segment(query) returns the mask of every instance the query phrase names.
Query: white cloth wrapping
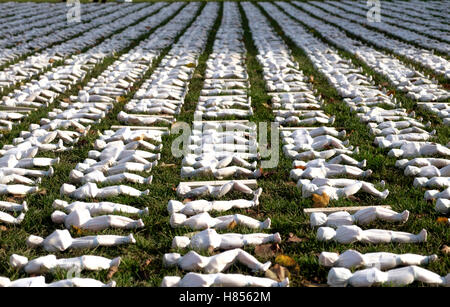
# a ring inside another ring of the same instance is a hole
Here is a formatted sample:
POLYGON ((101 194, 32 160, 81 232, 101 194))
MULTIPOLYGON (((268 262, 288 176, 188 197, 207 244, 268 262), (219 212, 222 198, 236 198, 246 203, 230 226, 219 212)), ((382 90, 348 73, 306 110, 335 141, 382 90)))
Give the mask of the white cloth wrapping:
POLYGON ((376 268, 365 269, 352 273, 349 269, 343 268, 332 268, 329 273, 327 282, 330 286, 337 287, 344 287, 348 285, 355 287, 369 287, 375 285, 405 286, 417 281, 435 285, 450 286, 450 273, 446 277, 442 277, 435 273, 420 267, 414 266, 408 266, 402 268, 394 269, 384 272, 383 272, 376 268))
POLYGON ((232 265, 237 262, 242 264, 257 272, 264 272, 268 270, 271 264, 270 261, 263 264, 250 254, 239 248, 230 250, 208 257, 199 255, 196 251, 191 251, 183 256, 177 253, 168 253, 163 256, 163 264, 168 267, 177 266, 185 271, 201 271, 209 274, 222 272, 228 269, 232 265))
POLYGON ((168 276, 164 277, 161 286, 164 287, 286 287, 290 284, 288 278, 284 279, 281 283, 268 278, 256 277, 239 274, 226 274, 222 273, 210 274, 191 273, 186 274, 183 278, 176 276, 168 276))
POLYGON ((357 268, 368 268, 375 267, 383 271, 400 266, 419 265, 426 265, 439 259, 435 254, 429 256, 425 256, 413 254, 398 254, 383 252, 376 252, 363 254, 357 251, 349 249, 341 254, 330 252, 322 252, 319 256, 319 264, 328 267, 343 267, 348 269, 357 268))

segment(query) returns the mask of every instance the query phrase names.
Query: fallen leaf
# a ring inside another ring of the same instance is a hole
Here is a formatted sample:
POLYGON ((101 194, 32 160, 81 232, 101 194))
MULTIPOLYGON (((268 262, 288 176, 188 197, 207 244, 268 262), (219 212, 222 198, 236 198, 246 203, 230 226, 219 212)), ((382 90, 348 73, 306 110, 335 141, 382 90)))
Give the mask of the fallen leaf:
POLYGON ((439 223, 448 224, 449 222, 448 218, 444 217, 438 217, 437 219, 437 223, 439 223))
POLYGON ((111 266, 110 269, 109 269, 106 277, 108 280, 112 278, 114 274, 118 271, 118 267, 116 266, 111 266))
POLYGON ((286 277, 289 278, 290 277, 290 273, 289 270, 282 266, 278 264, 275 264, 273 267, 266 271, 265 276, 272 279, 280 282, 286 278, 286 277))
POLYGON ((301 283, 302 286, 307 287, 328 287, 328 285, 324 284, 315 283, 305 280, 304 279, 301 283))
POLYGON ((306 238, 300 238, 296 236, 292 233, 289 233, 289 238, 287 240, 288 243, 296 243, 303 242, 307 240, 306 238))
POLYGON ((184 66, 191 68, 195 68, 196 67, 195 63, 189 63, 184 66))
POLYGON ((146 261, 145 259, 144 266, 146 266, 150 265, 153 260, 154 259, 147 259, 146 261))
POLYGON ((122 103, 125 102, 126 98, 125 100, 125 97, 121 96, 117 96, 116 99, 116 100, 118 103, 122 103))
POLYGON ((300 165, 295 166, 296 169, 300 169, 305 170, 306 168, 307 167, 300 165))
POLYGON ((77 235, 81 235, 82 233, 82 232, 81 228, 80 228, 76 226, 72 226, 72 228, 76 233, 77 235))
POLYGON ((324 192, 321 194, 323 195, 315 194, 312 195, 313 205, 314 208, 323 208, 328 206, 330 199, 328 195, 324 192))
POLYGON ((352 195, 351 195, 347 197, 349 200, 356 202, 361 202, 361 198, 360 200, 359 198, 352 195))
POLYGON ((0 230, 3 231, 7 231, 7 228, 5 226, 1 225, 0 226, 0 230))
POLYGON ((188 198, 187 198, 183 200, 183 203, 187 203, 192 201, 192 199, 188 198))
POLYGON ((278 255, 275 259, 275 261, 276 263, 286 267, 292 267, 296 266, 297 263, 296 262, 294 259, 286 255, 278 255))
POLYGON ((275 256, 275 255, 280 249, 279 245, 276 243, 272 244, 264 244, 256 246, 254 251, 256 255, 265 258, 269 258, 275 256))
POLYGON ((227 228, 231 230, 235 228, 237 226, 237 222, 233 220, 232 222, 228 224, 227 228))
POLYGON ((309 82, 313 83, 314 81, 314 77, 315 76, 311 75, 309 77, 309 82))
POLYGON ((446 245, 443 245, 442 250, 441 248, 441 252, 445 254, 449 254, 450 252, 450 247, 446 245))
POLYGON ((50 63, 54 63, 56 61, 54 59, 50 59, 49 62, 50 63))
POLYGON ((62 101, 68 103, 70 103, 70 99, 68 98, 63 98, 62 101))
POLYGON ((176 167, 176 164, 165 164, 164 162, 160 164, 160 167, 176 167))

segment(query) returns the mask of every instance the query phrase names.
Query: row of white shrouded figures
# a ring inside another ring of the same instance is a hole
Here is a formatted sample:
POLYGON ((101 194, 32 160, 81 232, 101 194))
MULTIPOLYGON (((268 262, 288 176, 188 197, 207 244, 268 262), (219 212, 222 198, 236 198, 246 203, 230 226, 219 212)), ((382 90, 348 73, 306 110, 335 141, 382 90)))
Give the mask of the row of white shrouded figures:
MULTIPOLYGON (((204 199, 196 200, 184 203, 174 200, 169 201, 168 208, 171 227, 186 227, 196 230, 203 230, 192 237, 178 236, 173 239, 172 247, 195 249, 182 256, 178 253, 169 253, 164 255, 163 262, 165 266, 176 266, 186 271, 198 271, 189 273, 182 278, 175 276, 165 276, 161 286, 285 286, 289 284, 287 279, 280 283, 267 278, 255 277, 248 275, 223 273, 233 262, 239 262, 249 267, 255 272, 264 272, 270 268, 271 262, 263 264, 240 248, 250 245, 255 245, 273 241, 280 242, 279 234, 270 235, 262 233, 244 235, 233 233, 218 235, 215 229, 229 229, 231 224, 261 230, 270 228, 271 220, 260 221, 241 214, 212 216, 208 212, 224 212, 233 208, 250 208, 258 205, 262 189, 252 190, 240 181, 231 181, 219 185, 203 183, 199 187, 192 189, 188 183, 180 183, 176 193, 181 197, 195 196, 200 197, 210 195, 217 198, 224 196, 231 190, 238 191, 253 195, 253 200, 238 199, 227 201, 208 201, 204 199), (210 257, 203 257, 196 251, 210 249, 227 250, 210 257)), ((224 6, 222 21, 214 41, 213 50, 206 63, 205 81, 196 110, 195 119, 201 116, 219 118, 231 115, 242 117, 250 116, 247 110, 251 110, 251 103, 245 104, 248 79, 245 64, 245 47, 242 41, 243 32, 237 4, 226 2, 224 6), (243 98, 242 102, 236 98, 236 94, 243 98)), ((258 177, 257 162, 249 163, 247 159, 255 160, 257 156, 256 127, 247 121, 222 120, 224 121, 195 121, 189 143, 188 154, 184 157, 181 178, 212 175, 217 179, 233 176, 252 178, 258 177)))
MULTIPOLYGON (((357 241, 374 243, 397 242, 409 243, 416 242, 422 242, 426 240, 427 234, 425 230, 417 235, 404 233, 397 233, 393 231, 385 230, 363 230, 357 226, 348 224, 364 224, 374 219, 378 218, 390 221, 406 222, 410 213, 407 211, 399 213, 380 207, 381 208, 372 207, 363 210, 352 216, 344 212, 339 212, 328 217, 323 213, 311 215, 311 222, 312 226, 321 226, 317 233, 318 240, 333 240, 345 244, 357 241), (336 230, 332 229, 337 226, 336 230)), ((406 284, 412 282, 411 277, 414 276, 423 281, 440 284, 448 284, 448 278, 443 278, 429 271, 416 267, 408 267, 389 271, 385 273, 376 268, 375 269, 363 270, 353 274, 347 268, 331 269, 328 280, 329 284, 334 286, 350 284, 354 286, 366 286, 378 283, 383 283, 406 284), (366 278, 375 274, 378 277, 371 280, 366 278), (398 274, 397 278, 394 277, 398 274)), ((306 37, 301 35, 307 31, 299 32, 298 28, 293 26, 290 31, 285 28, 294 24, 289 24, 288 19, 284 16, 271 5, 266 3, 262 5, 266 10, 275 20, 279 21, 280 25, 288 36, 293 37, 292 33, 296 33, 297 38, 302 40, 302 44, 306 46, 305 51, 310 54, 306 49, 310 47, 309 43, 314 44, 314 55, 320 56, 318 52, 319 43, 313 41, 313 37, 306 37)), ((390 257, 394 259, 403 257, 404 256, 384 253, 379 253, 372 255, 368 255, 365 257, 390 257)), ((370 89, 370 80, 366 77, 365 84, 368 89, 362 88, 364 91, 370 89)), ((260 14, 255 13, 249 20, 253 21, 258 19, 255 15, 259 15, 260 19, 264 17, 260 14)), ((317 128, 309 132, 321 132, 324 128, 317 128)), ((380 92, 381 99, 390 99, 381 92, 380 92)), ((320 181, 328 182, 332 180, 317 178, 320 181)), ((422 263, 411 261, 413 262, 403 264, 411 264, 416 265, 422 263)), ((246 12, 247 14, 250 6, 245 5, 246 12)), ((299 180, 299 186, 303 185, 303 180, 299 180)), ((389 269, 396 266, 395 266, 381 268, 384 269, 389 269)), ((261 29, 261 24, 259 24, 257 29, 261 29)), ((364 76, 359 76, 359 78, 364 80, 364 76)), ((304 130, 300 135, 305 135, 304 130)), ((347 70, 352 69, 348 65, 347 70)), ((428 263, 424 259, 423 264, 428 263)), ((339 132, 335 131, 336 137, 339 132)), ((355 71, 348 71, 354 74, 355 71)), ((327 76, 330 81, 330 75, 327 76)), ((343 253, 347 255, 352 253, 343 253)), ((303 170, 301 172, 303 176, 303 170)))
MULTIPOLYGON (((75 33, 75 37, 55 44, 51 47, 47 48, 43 47, 45 50, 38 49, 33 53, 21 60, 6 67, 0 74, 0 87, 5 88, 30 79, 32 77, 37 75, 46 69, 53 67, 58 61, 63 60, 72 56, 83 49, 93 47, 99 44, 99 40, 105 39, 107 42, 109 36, 119 31, 124 30, 140 19, 149 15, 166 5, 163 3, 155 6, 141 5, 136 7, 132 6, 125 7, 124 10, 120 10, 116 11, 111 14, 95 18, 88 23, 76 23, 69 31, 75 33), (133 16, 127 21, 122 17, 128 14, 133 16), (106 27, 107 23, 111 27, 106 27)), ((26 50, 22 51, 16 51, 12 49, 4 49, 4 52, 10 54, 1 55, 8 63, 10 58, 14 59, 27 54, 26 50)), ((49 40, 53 43, 59 35, 52 34, 52 36, 49 40)), ((62 35, 70 29, 68 29, 60 34, 62 35)), ((45 43, 45 35, 42 39, 45 43)))
MULTIPOLYGON (((311 127, 290 127, 282 130, 281 134, 283 141, 283 151, 289 158, 294 159, 293 165, 295 169, 291 171, 291 177, 296 180, 303 179, 299 183, 305 197, 311 197, 313 193, 320 193, 325 192, 333 199, 348 196, 360 190, 365 191, 382 198, 387 198, 388 191, 380 192, 370 183, 354 179, 368 178, 372 174, 371 170, 364 171, 360 168, 365 167, 366 161, 360 162, 348 156, 358 152, 357 148, 349 146, 349 141, 341 141, 346 136, 346 131, 338 131, 331 127, 322 127, 315 129, 311 127), (353 179, 333 180, 326 179, 338 176, 348 176, 353 179), (317 178, 315 182, 310 181, 317 178)), ((325 114, 322 108, 322 102, 314 96, 315 92, 310 84, 300 80, 305 80, 302 72, 297 68, 299 64, 291 59, 290 50, 271 28, 266 20, 257 17, 254 21, 250 22, 250 27, 254 41, 259 53, 257 57, 264 69, 264 79, 267 80, 266 87, 270 88, 275 85, 282 90, 270 93, 272 97, 272 104, 275 109, 282 109, 273 112, 298 112, 300 123, 305 126, 332 124, 335 118, 325 114), (278 77, 277 82, 271 81, 278 77), (286 87, 281 89, 281 83, 286 87), (282 68, 276 70, 277 66, 282 68)), ((276 117, 283 124, 287 122, 282 118, 276 117)))
MULTIPOLYGON (((156 164, 156 160, 160 158, 159 154, 147 151, 161 151, 162 145, 152 144, 162 142, 161 135, 165 133, 164 130, 154 129, 135 130, 131 127, 116 130, 106 131, 95 144, 95 150, 89 152, 89 157, 83 163, 79 163, 70 175, 71 181, 76 184, 85 184, 78 188, 67 183, 61 187, 61 194, 78 199, 99 199, 121 195, 139 196, 148 194, 148 190, 141 192, 129 186, 121 185, 108 186, 100 189, 96 187, 96 183, 109 183, 114 184, 128 182, 143 184, 151 184, 152 176, 146 178, 131 172, 149 172, 156 164)), ((66 227, 76 226, 82 229, 99 230, 111 227, 122 228, 136 228, 144 226, 142 220, 132 220, 125 217, 113 215, 91 216, 104 213, 123 212, 138 214, 149 213, 146 209, 141 210, 124 205, 106 202, 98 203, 74 203, 70 205, 63 201, 55 201, 55 207, 66 209, 70 215, 57 210, 52 216, 52 221, 59 223, 64 223, 66 227)), ((109 245, 135 242, 132 235, 125 237, 113 236, 85 237, 72 240, 68 231, 56 231, 45 239, 31 236, 27 243, 32 246, 43 246, 47 251, 64 250, 70 248, 90 248, 100 245, 109 245)), ((180 13, 179 21, 162 28, 160 35, 167 35, 166 41, 157 40, 157 35, 146 40, 147 44, 155 44, 153 51, 160 50, 171 42, 177 35, 189 22, 199 8, 199 4, 192 4, 185 11, 180 13)), ((129 61, 126 66, 119 60, 114 63, 118 67, 127 67, 133 74, 132 80, 141 78, 145 72, 142 68, 137 71, 129 61)), ((140 51, 148 57, 149 51, 136 49, 126 55, 137 63, 141 61, 140 51)), ((89 87, 79 97, 89 97, 81 101, 80 104, 102 104, 96 101, 90 102, 89 87)), ((207 15, 211 14, 214 9, 210 7, 202 14, 207 15)), ((100 97, 108 98, 108 93, 94 96, 94 100, 100 97)), ((103 85, 93 82, 92 88, 97 89, 103 85)), ((191 28, 191 32, 198 30, 195 23, 191 28)), ((190 34, 184 37, 185 42, 190 39, 190 34)), ((104 265, 100 265, 96 269, 104 269, 104 265)), ((196 24, 204 24, 198 20, 196 24)), ((111 86, 108 91, 115 90, 111 86)), ((77 265, 75 259, 72 265, 77 265)), ((83 267, 80 269, 89 269, 89 267, 83 267)), ((149 60, 158 55, 154 54, 149 60)), ((117 90, 122 87, 116 86, 117 90)), ((183 42, 183 37, 179 40, 183 42)), ((105 78, 109 77, 105 73, 105 78)))
MULTIPOLYGON (((446 125, 450 123, 449 112, 450 105, 448 102, 450 95, 442 86, 419 71, 413 68, 408 66, 392 56, 378 51, 373 48, 361 44, 361 42, 350 38, 343 32, 332 26, 312 17, 285 3, 279 3, 291 16, 316 29, 326 38, 332 41, 333 43, 354 54, 377 72, 387 77, 400 91, 405 92, 407 96, 419 101, 418 105, 436 114, 441 117, 446 125)), ((328 22, 332 20, 334 24, 361 37, 363 39, 395 51, 398 50, 397 54, 405 54, 410 59, 418 63, 423 64, 446 76, 450 73, 450 65, 447 60, 424 50, 420 50, 411 46, 403 45, 398 41, 389 41, 389 38, 374 36, 375 31, 371 31, 352 22, 328 14, 306 3, 296 3, 301 7, 328 22)))
POLYGON ((385 48, 399 55, 402 55, 409 59, 430 69, 439 74, 446 76, 450 76, 450 65, 447 59, 441 56, 435 54, 431 51, 424 48, 415 47, 409 43, 396 39, 390 37, 383 33, 366 27, 355 21, 358 16, 353 19, 346 15, 343 11, 324 2, 312 2, 305 4, 294 2, 293 3, 307 12, 343 29, 356 36, 363 41, 367 41, 379 47, 385 48), (337 13, 337 15, 332 15, 337 13))
MULTIPOLYGON (((429 19, 428 22, 424 22, 423 19, 415 17, 408 16, 408 14, 405 14, 391 10, 387 11, 381 11, 381 18, 383 18, 385 22, 393 25, 412 30, 418 33, 423 34, 438 40, 444 41, 448 43, 450 40, 448 37, 448 33, 450 29, 443 19, 439 20, 438 18, 433 19, 429 19)), ((352 8, 357 8, 357 12, 362 12, 361 9, 366 11, 367 7, 361 2, 356 2, 344 1, 344 2, 348 8, 349 4, 352 8)), ((429 12, 424 11, 423 14, 426 17, 431 17, 429 12)), ((405 11, 408 7, 404 7, 405 11)), ((446 17, 445 14, 441 16, 446 17)))
MULTIPOLYGON (((126 47, 135 39, 145 32, 149 26, 155 27, 174 13, 181 5, 176 4, 163 9, 156 14, 129 28, 125 31, 115 34, 109 39, 83 53, 75 55, 65 61, 63 65, 54 68, 45 74, 41 76, 39 80, 33 80, 23 85, 17 90, 7 96, 4 96, 2 106, 8 111, 4 112, 0 111, 0 115, 4 130, 11 130, 15 121, 22 120, 26 115, 22 112, 51 104, 62 94, 68 91, 76 84, 82 81, 90 70, 97 64, 102 62, 102 60, 113 53, 126 47)), ((58 119, 61 123, 55 126, 67 125, 67 120, 72 120, 77 116, 67 115, 63 114, 56 114, 52 126, 58 119)), ((51 119, 42 119, 41 124, 48 124, 51 119)), ((86 116, 84 123, 90 124, 90 118, 86 116)), ((128 81, 122 80, 122 86, 126 86, 128 81)), ((64 103, 60 103, 63 109, 68 106, 64 103)), ((145 15, 151 13, 146 10, 145 15)), ((73 110, 72 110, 65 113, 73 113, 73 110)), ((97 114, 91 119, 96 119, 97 114)), ((105 102, 103 98, 99 102, 105 102)), ((154 9, 159 8, 156 5, 154 9)), ((142 55, 144 61, 146 58, 142 55)))
MULTIPOLYGON (((33 182, 17 176, 28 176, 39 177, 53 174, 53 168, 46 172, 26 169, 35 166, 47 166, 58 162, 58 159, 38 158, 37 153, 47 151, 63 151, 71 149, 64 144, 76 144, 79 138, 88 132, 90 124, 97 123, 105 117, 107 112, 111 109, 115 101, 114 96, 127 94, 131 85, 147 71, 154 58, 158 56, 159 51, 171 43, 171 41, 154 40, 154 36, 142 42, 128 53, 123 55, 103 72, 97 79, 91 80, 80 93, 79 98, 71 96, 71 103, 62 103, 59 108, 49 112, 49 118, 41 119, 40 125, 36 124, 30 125, 30 131, 22 131, 19 137, 14 139, 12 145, 4 145, 2 149, 1 170, 5 176, 14 175, 4 179, 5 188, 2 194, 11 193, 13 188, 15 194, 25 194, 36 191, 38 187, 16 186, 7 186, 8 183, 32 184, 33 182), (27 165, 22 163, 22 159, 28 159, 27 165)), ((181 32, 183 26, 167 26, 159 30, 169 34, 181 32)), ((180 14, 180 18, 187 19, 195 15, 196 7, 194 6, 180 14)), ((165 19, 164 12, 160 15, 154 15, 154 20, 146 23, 156 25, 165 19)))
MULTIPOLYGON (((358 97, 351 99, 348 98, 344 100, 363 122, 368 122, 370 131, 377 136, 374 143, 380 147, 391 149, 388 154, 389 156, 408 158, 419 158, 409 161, 402 160, 397 162, 397 166, 407 168, 405 175, 423 175, 420 177, 432 178, 429 183, 422 178, 415 180, 414 186, 446 188, 449 186, 448 176, 449 172, 448 168, 449 162, 447 158, 450 152, 447 146, 433 143, 428 141, 434 137, 435 131, 429 132, 426 130, 429 124, 425 125, 413 117, 415 112, 408 114, 405 109, 389 109, 382 108, 372 103, 366 104, 358 97), (432 156, 439 156, 442 158, 420 158, 421 157, 430 157, 432 156), (431 177, 441 177, 440 179, 431 177)), ((442 195, 442 199, 438 201, 438 206, 442 207, 446 200, 448 192, 444 191, 440 194, 435 191, 425 193, 425 198, 438 198, 442 195)), ((322 65, 329 65, 333 63, 332 61, 326 61, 325 58, 312 60, 317 66, 322 65)), ((333 82, 334 78, 328 74, 329 81, 337 88, 341 83, 333 82)), ((299 27, 291 23, 293 31, 298 31, 299 27)), ((305 34, 313 43, 315 39, 304 31, 305 34)), ((391 105, 395 107, 395 100, 391 105)), ((321 43, 316 40, 316 43, 321 43)), ((347 78, 350 80, 351 76, 347 78)))
MULTIPOLYGON (((287 14, 302 22, 310 27, 314 27, 323 37, 329 40, 341 48, 353 54, 364 62, 375 71, 387 77, 391 83, 401 91, 406 93, 407 96, 413 99, 428 102, 443 100, 448 100, 450 96, 449 92, 439 85, 436 81, 434 82, 415 69, 408 67, 402 62, 391 55, 386 54, 366 45, 360 41, 350 38, 342 31, 337 28, 307 14, 287 3, 277 3, 286 10, 287 14)), ((305 5, 301 5, 304 7, 311 8, 305 5)))
MULTIPOLYGON (((3 39, 0 38, 0 44, 2 47, 2 58, 1 63, 4 64, 21 56, 29 54, 43 49, 51 45, 60 43, 71 38, 76 35, 91 29, 93 19, 108 19, 117 8, 110 5, 104 7, 92 6, 86 7, 86 14, 80 15, 81 23, 71 24, 67 22, 66 9, 55 10, 57 14, 53 17, 41 19, 35 22, 28 22, 24 20, 17 26, 5 27, 3 32, 6 32, 3 39), (50 36, 51 32, 54 35, 50 36)), ((56 14, 54 12, 49 14, 56 14)))
MULTIPOLYGON (((444 53, 449 53, 448 43, 439 40, 411 30, 404 28, 398 26, 387 22, 371 22, 367 19, 366 15, 367 11, 363 12, 363 10, 359 9, 354 5, 351 9, 347 4, 337 1, 333 2, 328 2, 326 3, 345 10, 346 14, 352 14, 349 16, 354 17, 354 15, 364 17, 364 20, 360 19, 357 21, 369 26, 388 33, 393 35, 399 38, 419 45, 426 48, 430 49, 434 49, 444 53)), ((380 17, 385 20, 388 18, 385 16, 380 17)), ((394 19, 390 19, 390 21, 395 21, 394 19)))

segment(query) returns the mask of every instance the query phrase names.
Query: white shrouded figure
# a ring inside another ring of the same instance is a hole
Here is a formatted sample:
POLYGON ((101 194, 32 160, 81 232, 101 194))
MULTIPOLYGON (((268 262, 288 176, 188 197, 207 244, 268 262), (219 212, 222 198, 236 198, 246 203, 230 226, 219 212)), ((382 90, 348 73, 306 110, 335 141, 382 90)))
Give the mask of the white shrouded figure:
POLYGON ((89 210, 85 209, 79 209, 67 214, 58 210, 54 211, 51 216, 52 221, 57 224, 63 224, 68 229, 74 226, 84 230, 97 231, 105 230, 109 228, 130 229, 142 228, 144 225, 142 219, 136 220, 127 217, 116 215, 104 215, 92 217, 89 210))
POLYGON ((447 157, 450 156, 450 149, 447 147, 440 144, 429 143, 423 144, 416 142, 404 143, 399 149, 395 148, 390 150, 388 153, 389 156, 398 157, 411 158, 423 156, 431 156, 435 155, 443 157, 447 157))
POLYGON ((26 201, 23 201, 22 204, 13 203, 13 202, 4 201, 0 201, 0 209, 1 209, 12 212, 27 212, 28 210, 28 206, 26 201))
POLYGON ((95 198, 99 199, 118 196, 121 195, 127 195, 137 197, 147 195, 149 194, 149 190, 141 191, 126 185, 120 185, 110 186, 103 188, 98 188, 95 183, 87 183, 79 188, 77 188, 73 185, 67 184, 63 184, 60 189, 60 195, 62 196, 66 195, 72 198, 79 199, 86 199, 95 198))
POLYGON ((450 199, 450 187, 447 188, 441 192, 438 190, 427 190, 424 195, 424 199, 426 200, 437 199, 450 199))
POLYGON ((153 180, 153 176, 148 176, 150 177, 145 178, 139 175, 126 172, 109 176, 105 176, 104 173, 98 170, 84 174, 81 172, 76 170, 72 170, 69 176, 71 182, 84 184, 92 182, 93 183, 106 183, 111 184, 130 183, 147 184, 151 184, 152 180, 153 180))
POLYGON ((308 162, 296 160, 292 163, 293 168, 316 166, 325 166, 329 164, 340 164, 347 165, 356 166, 360 168, 366 167, 367 161, 365 160, 359 162, 355 159, 345 154, 341 154, 327 161, 324 159, 316 159, 308 161, 308 162))
POLYGON ((62 210, 68 213, 81 209, 89 210, 90 214, 93 215, 109 214, 118 213, 123 213, 137 215, 148 215, 149 213, 148 208, 140 209, 130 206, 117 203, 107 202, 86 202, 76 201, 69 204, 68 202, 61 200, 55 200, 52 205, 53 208, 62 210))
POLYGON ((0 277, 0 287, 115 287, 116 283, 113 281, 107 284, 105 284, 97 280, 88 278, 74 278, 62 280, 54 282, 47 284, 44 276, 39 276, 35 277, 30 277, 16 280, 12 281, 8 278, 4 277, 0 277))
POLYGON ((374 229, 364 230, 355 225, 344 225, 338 227, 336 230, 330 227, 320 227, 317 232, 316 238, 320 241, 328 241, 333 240, 342 244, 349 244, 357 242, 377 244, 386 243, 415 243, 426 242, 427 238, 427 231, 424 229, 417 235, 405 232, 400 232, 388 230, 374 229))
POLYGON ((181 169, 181 174, 180 174, 182 178, 189 177, 202 176, 213 175, 217 179, 221 179, 233 176, 244 176, 248 178, 256 178, 260 177, 262 173, 260 168, 253 171, 243 167, 235 166, 229 166, 220 168, 216 168, 217 165, 211 164, 213 165, 206 166, 199 168, 195 169, 194 167, 183 166, 181 169))
POLYGON ((266 243, 281 243, 281 237, 279 233, 271 234, 258 233, 248 234, 241 234, 233 233, 219 234, 213 229, 207 229, 193 235, 191 238, 184 236, 177 236, 173 238, 172 245, 173 248, 190 248, 198 250, 218 249, 225 250, 244 247, 250 245, 258 245, 266 243))
POLYGON ((19 184, 15 185, 10 185, 0 184, 0 195, 6 195, 10 194, 15 195, 26 195, 32 193, 38 192, 39 191, 39 187, 35 186, 28 186, 19 184))
POLYGON ((409 217, 409 211, 405 209, 402 213, 398 213, 390 209, 385 208, 381 207, 369 207, 358 211, 352 215, 346 211, 341 211, 332 213, 327 216, 324 212, 315 212, 311 213, 310 218, 310 223, 312 227, 319 226, 338 227, 344 225, 350 225, 354 224, 363 225, 368 224, 376 220, 379 220, 393 222, 406 222, 409 217))
POLYGON ((244 184, 239 181, 231 181, 219 186, 205 185, 197 188, 191 189, 191 187, 187 185, 182 185, 180 184, 177 188, 177 194, 179 197, 192 198, 210 195, 215 198, 220 198, 226 195, 228 192, 235 191, 241 192, 245 194, 253 194, 255 193, 251 188, 244 184))
POLYGON ((405 176, 414 176, 430 178, 435 177, 450 177, 450 165, 440 168, 437 167, 433 165, 418 167, 410 165, 405 168, 404 173, 405 176))
POLYGON ((437 188, 437 189, 450 187, 450 177, 434 177, 430 178, 424 177, 416 177, 413 182, 413 186, 417 188, 421 187, 428 188, 437 188))
POLYGON ((347 176, 365 178, 370 177, 373 173, 371 169, 364 171, 359 168, 355 166, 336 164, 325 164, 327 165, 311 166, 305 167, 304 169, 298 168, 291 170, 290 174, 290 178, 297 180, 301 178, 309 179, 320 178, 327 178, 343 176, 347 176))
POLYGON ((202 274, 189 272, 183 278, 176 276, 168 276, 164 277, 161 286, 164 287, 286 287, 290 284, 288 278, 287 278, 280 282, 267 278, 256 277, 239 274, 226 274, 222 273, 210 274, 202 274))
POLYGON ((253 207, 259 205, 259 197, 262 193, 262 189, 260 188, 255 191, 253 200, 238 199, 226 201, 216 201, 198 200, 190 201, 184 204, 182 202, 174 200, 170 200, 168 204, 167 208, 170 214, 175 213, 181 213, 190 216, 201 213, 214 211, 221 212, 227 211, 233 208, 244 209, 253 207))
POLYGON ((207 212, 203 212, 188 218, 186 215, 179 213, 173 213, 170 218, 170 223, 172 227, 187 227, 191 228, 195 230, 200 230, 208 228, 223 229, 227 229, 233 223, 239 226, 247 227, 253 229, 269 229, 271 224, 271 220, 269 218, 262 222, 247 216, 239 214, 220 216, 216 218, 211 217, 207 212))
POLYGON ((92 271, 107 270, 113 267, 118 267, 121 261, 121 257, 110 259, 98 256, 86 255, 78 257, 57 259, 55 255, 48 255, 30 260, 26 257, 15 254, 10 256, 10 266, 17 269, 23 269, 24 272, 28 274, 40 274, 59 269, 67 270, 76 269, 79 271, 87 270, 92 271))
POLYGON ((263 264, 250 254, 239 248, 229 250, 209 257, 200 255, 194 251, 189 252, 183 256, 177 253, 168 253, 163 256, 163 264, 168 267, 173 266, 177 266, 185 271, 200 271, 209 274, 222 272, 226 270, 232 265, 237 262, 241 263, 256 272, 264 272, 268 270, 271 265, 270 261, 263 264))
POLYGON ((450 214, 450 199, 438 198, 435 205, 435 210, 440 213, 445 214, 450 214))
POLYGON ((125 244, 132 244, 137 243, 132 234, 126 236, 106 235, 88 236, 76 238, 72 238, 68 230, 56 230, 44 239, 44 238, 32 235, 28 237, 26 242, 29 247, 33 248, 42 247, 49 252, 53 252, 64 251, 70 249, 91 249, 100 246, 113 246, 125 244))
POLYGON ((415 254, 398 254, 383 252, 378 252, 362 254, 357 251, 350 249, 341 254, 329 252, 322 252, 319 256, 319 264, 328 267, 342 267, 350 269, 355 268, 368 268, 375 267, 381 270, 388 270, 399 266, 420 265, 426 265, 437 260, 438 259, 437 255, 424 256, 415 254))
POLYGON ((396 161, 395 166, 401 168, 405 168, 408 166, 422 167, 427 166, 434 166, 438 168, 442 168, 446 166, 450 165, 450 160, 442 158, 415 158, 410 160, 406 159, 401 159, 396 161))
POLYGON ((16 225, 21 224, 25 217, 25 213, 22 212, 17 218, 7 213, 0 211, 0 222, 7 224, 16 225))
MULTIPOLYGON (((374 196, 385 200, 389 194, 389 190, 380 191, 371 183, 363 181, 343 178, 336 179, 320 178, 316 178, 312 181, 305 179, 299 179, 297 183, 297 187, 302 189, 302 197, 307 198, 312 196, 312 194, 316 194, 323 195, 324 191, 329 196, 331 200, 337 200, 340 198, 347 197, 355 194, 361 190, 374 196)), ((385 182, 380 182, 383 187, 385 182)))
POLYGON ((358 271, 352 273, 348 268, 333 268, 329 271, 327 283, 331 286, 336 287, 344 287, 348 285, 355 287, 369 287, 375 285, 382 285, 403 286, 408 285, 416 281, 418 281, 429 284, 445 286, 450 286, 450 274, 444 277, 423 268, 415 266, 408 266, 402 268, 394 269, 384 272, 383 272, 376 268, 371 268, 358 271))

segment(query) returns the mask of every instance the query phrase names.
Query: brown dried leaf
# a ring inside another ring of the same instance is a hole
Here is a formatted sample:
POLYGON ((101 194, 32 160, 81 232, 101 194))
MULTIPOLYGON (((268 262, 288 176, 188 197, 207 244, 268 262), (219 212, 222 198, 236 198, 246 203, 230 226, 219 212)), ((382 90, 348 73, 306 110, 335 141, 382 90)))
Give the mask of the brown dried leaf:
POLYGON ((3 226, 5 225, 0 225, 0 231, 7 231, 7 227, 3 226))
POLYGON ((307 287, 328 287, 328 285, 324 284, 315 283, 305 280, 304 279, 301 283, 302 286, 307 287))
POLYGON ((272 279, 280 282, 286 278, 287 276, 289 279, 290 275, 290 274, 289 270, 282 266, 278 264, 275 264, 273 267, 266 271, 265 276, 272 279))
POLYGON ((192 199, 188 198, 187 198, 183 200, 183 203, 187 203, 192 201, 192 199))
POLYGON ((287 240, 288 243, 296 243, 303 242, 307 240, 306 238, 300 238, 296 236, 292 233, 289 233, 289 238, 287 240))
POLYGON ((116 266, 111 266, 108 272, 106 277, 108 280, 112 278, 114 274, 118 271, 118 267, 116 266))
POLYGON ((50 59, 49 62, 50 63, 54 63, 56 61, 54 59, 50 59))
POLYGON ((160 164, 160 167, 176 167, 176 164, 165 164, 164 162, 160 164))
POLYGON ((145 259, 144 266, 146 266, 150 265, 153 260, 154 259, 147 259, 146 261, 145 259))
POLYGON ((255 247, 255 254, 258 256, 265 258, 269 258, 275 256, 275 255, 280 249, 279 245, 276 243, 272 244, 265 244, 259 245, 255 247))
POLYGON ((323 195, 315 194, 312 195, 313 205, 314 208, 323 208, 328 206, 330 199, 328 195, 324 192, 321 194, 323 195))
POLYGON ((441 250, 442 253, 445 254, 450 254, 450 247, 446 245, 443 245, 442 249, 441 250))
POLYGON ((355 202, 361 202, 361 199, 352 195, 351 195, 347 197, 349 198, 348 199, 355 202))

